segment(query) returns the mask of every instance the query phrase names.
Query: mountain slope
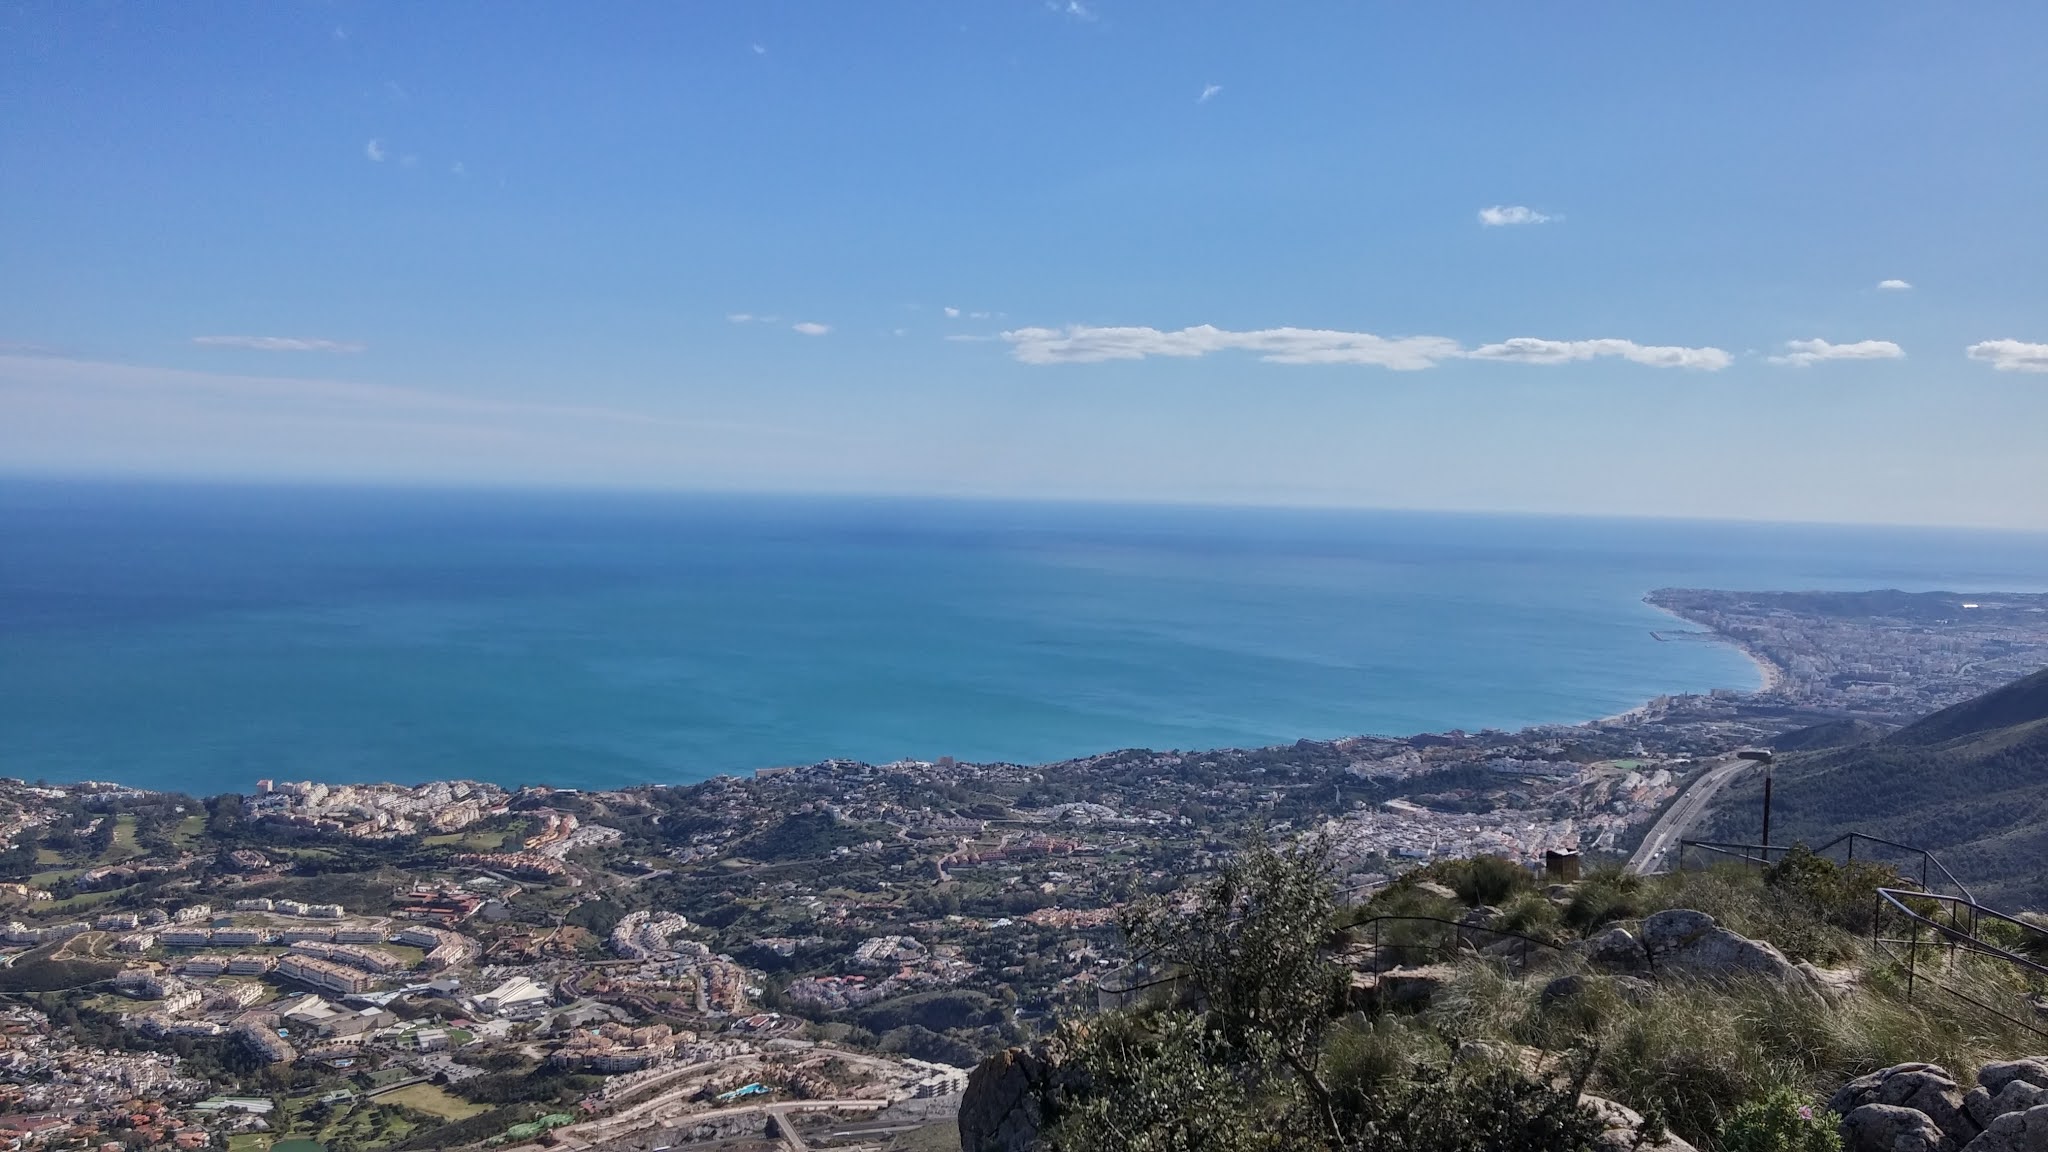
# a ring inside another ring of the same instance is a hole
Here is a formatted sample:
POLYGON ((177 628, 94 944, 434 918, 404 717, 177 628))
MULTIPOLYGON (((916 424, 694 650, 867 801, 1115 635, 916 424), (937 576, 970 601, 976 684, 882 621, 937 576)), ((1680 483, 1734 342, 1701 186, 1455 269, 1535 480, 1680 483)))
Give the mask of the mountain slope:
MULTIPOLYGON (((2048 670, 1933 714, 1880 739, 1852 746, 1783 756, 1776 771, 1772 834, 1775 842, 1819 844, 1851 830, 1931 849, 1984 901, 2005 909, 2048 909, 2048 670)), ((1713 837, 1753 842, 1758 835, 1762 800, 1760 781, 1747 780, 1725 792, 1710 827, 1713 837)))

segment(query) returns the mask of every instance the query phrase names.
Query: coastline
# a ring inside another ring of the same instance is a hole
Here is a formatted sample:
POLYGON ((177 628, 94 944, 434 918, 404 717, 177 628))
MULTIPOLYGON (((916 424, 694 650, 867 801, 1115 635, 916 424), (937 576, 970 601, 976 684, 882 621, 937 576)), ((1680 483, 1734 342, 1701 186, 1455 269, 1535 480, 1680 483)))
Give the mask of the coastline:
MULTIPOLYGON (((1756 670, 1762 684, 1739 694, 1746 698, 1767 695, 1783 685, 1789 672, 1736 637, 1718 631, 1703 622, 1692 620, 1648 599, 1653 593, 1645 593, 1642 602, 1675 620, 1707 630, 1701 634, 1712 643, 1730 647, 1746 658, 1756 670)), ((1653 697, 1620 712, 1584 720, 1525 726, 1516 732, 1525 732, 1535 728, 1594 729, 1650 718, 1659 701, 1678 696, 1697 696, 1705 693, 1683 693, 1653 697)), ((763 766, 717 773, 696 780, 676 781, 643 780, 622 786, 626 788, 690 788, 718 779, 749 779, 815 764, 763 766)), ((1403 740, 1446 735, 1453 730, 1421 730, 1407 733, 1389 734, 1355 732, 1322 739, 1301 737, 1317 744, 1376 738, 1403 740)), ((402 784, 392 780, 321 781, 338 785, 415 787, 434 782, 426 779, 414 784, 402 784)), ((564 790, 565 786, 539 781, 513 783, 489 782, 513 792, 530 788, 564 790)), ((1225 746, 1200 750, 1209 753, 1250 752, 1286 746, 1299 741, 1283 741, 1277 744, 1247 747, 1225 746)), ((1037 762, 1026 767, 1050 766, 1109 754, 1117 749, 1103 749, 1057 760, 1037 762)), ((53 782, 60 786, 111 782, 83 777, 79 780, 53 782)), ((116 783, 120 787, 148 792, 161 792, 165 789, 116 783)), ((856 763, 852 758, 837 757, 816 763, 856 763)), ((450 776, 435 779, 456 780, 469 777, 450 776)))

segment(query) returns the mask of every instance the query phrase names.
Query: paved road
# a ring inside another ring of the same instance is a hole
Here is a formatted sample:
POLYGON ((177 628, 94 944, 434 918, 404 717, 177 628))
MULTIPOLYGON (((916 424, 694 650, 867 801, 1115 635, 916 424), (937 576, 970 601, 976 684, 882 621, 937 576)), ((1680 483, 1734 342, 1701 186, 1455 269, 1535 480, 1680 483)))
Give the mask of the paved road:
POLYGON ((1675 852, 1680 840, 1688 836, 1711 802, 1726 785, 1754 763, 1729 756, 1724 758, 1697 777, 1655 823, 1626 865, 1631 872, 1646 873, 1661 870, 1668 854, 1675 852))

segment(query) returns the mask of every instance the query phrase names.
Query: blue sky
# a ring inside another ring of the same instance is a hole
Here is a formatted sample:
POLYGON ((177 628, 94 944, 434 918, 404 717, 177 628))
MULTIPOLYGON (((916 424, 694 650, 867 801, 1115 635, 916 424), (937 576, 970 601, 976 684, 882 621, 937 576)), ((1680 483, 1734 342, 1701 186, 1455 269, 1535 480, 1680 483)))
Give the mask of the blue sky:
POLYGON ((8 471, 989 495, 2048 526, 2048 7, 2035 3, 1481 6, 978 2, 894 4, 7 4, 0 11, 0 461, 8 471))

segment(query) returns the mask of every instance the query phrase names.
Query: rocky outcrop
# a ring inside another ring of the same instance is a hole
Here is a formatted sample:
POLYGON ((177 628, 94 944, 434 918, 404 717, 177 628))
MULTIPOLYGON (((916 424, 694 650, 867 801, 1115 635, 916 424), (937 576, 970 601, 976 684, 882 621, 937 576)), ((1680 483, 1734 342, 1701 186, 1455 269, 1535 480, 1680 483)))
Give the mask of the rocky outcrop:
POLYGON ((1583 955, 1591 963, 1611 971, 1630 972, 1646 971, 1649 966, 1649 955, 1639 940, 1625 929, 1617 926, 1608 929, 1587 940, 1580 948, 1583 955))
POLYGON ((2024 1111, 2048 1104, 2048 1089, 2026 1080, 2014 1079, 2003 1083, 1999 1090, 1994 1092, 1982 1084, 1980 1075, 1980 1085, 1964 1096, 1964 1109, 1979 1126, 1988 1129, 1998 1117, 2015 1112, 2024 1111))
POLYGON ((986 1058, 971 1072, 959 1112, 958 1125, 963 1152, 1028 1152, 1037 1148, 1040 1131, 1049 1122, 1048 1103, 1079 1083, 1076 1072, 1061 1066, 1057 1053, 1044 1048, 1022 1048, 1013 1047, 986 1058))
POLYGON ((2028 1057, 2015 1060, 1987 1063, 1979 1071, 1977 1079, 1980 1086, 1994 1094, 2000 1093, 2009 1083, 2017 1080, 2048 1089, 2048 1057, 2028 1057))
MULTIPOLYGON (((1886 1068, 1848 1082, 1829 1099, 1829 1109, 1844 1116, 1843 1137, 1851 1152, 1873 1152, 1894 1147, 1851 1138, 1851 1118, 1868 1106, 1904 1109, 1917 1113, 1941 1133, 1935 1147, 1941 1152, 1952 1152, 1968 1144, 1979 1133, 1980 1125, 1964 1110, 1964 1093, 1946 1070, 1933 1064, 1909 1063, 1886 1068)), ((1880 1122, 1873 1113, 1867 1115, 1859 1130, 1877 1123, 1871 1132, 1890 1131, 1896 1117, 1880 1122)))
POLYGON ((1419 1009, 1427 1006, 1441 989, 1449 985, 1456 978, 1457 968, 1447 964, 1396 967, 1382 972, 1355 973, 1350 977, 1349 1002, 1354 1008, 1365 1011, 1409 1009, 1419 1009))
POLYGON ((1599 1096, 1581 1095, 1580 1105, 1602 1119, 1603 1129, 1595 1144, 1603 1152, 1696 1152, 1695 1146, 1666 1131, 1661 1141, 1647 1143, 1642 1141, 1641 1132, 1645 1122, 1643 1116, 1631 1109, 1614 1101, 1599 1096))
POLYGON ((1856 1106, 1843 1117, 1841 1131, 1845 1152, 1945 1152, 1952 1147, 1944 1134, 1926 1114, 1909 1107, 1873 1103, 1856 1106))
POLYGON ((2048 1056, 1988 1063, 1979 1070, 1977 1085, 1965 1094, 1946 1070, 1934 1064, 1902 1064, 1863 1076, 1841 1087, 1829 1102, 1829 1108, 1843 1116, 1842 1131, 1847 1152, 2048 1152, 2048 1056))
POLYGON ((2048 1104, 2020 1111, 2008 1112, 1996 1118, 1991 1125, 1968 1146, 1965 1152, 2048 1152, 2048 1104))
POLYGON ((1669 909, 1650 916, 1642 925, 1641 942, 1653 970, 1702 976, 1757 975, 1788 984, 1803 981, 1798 969, 1772 945, 1745 937, 1718 925, 1709 914, 1689 909, 1669 909))

